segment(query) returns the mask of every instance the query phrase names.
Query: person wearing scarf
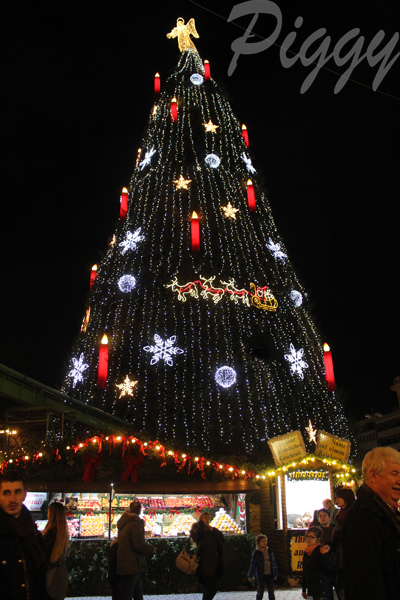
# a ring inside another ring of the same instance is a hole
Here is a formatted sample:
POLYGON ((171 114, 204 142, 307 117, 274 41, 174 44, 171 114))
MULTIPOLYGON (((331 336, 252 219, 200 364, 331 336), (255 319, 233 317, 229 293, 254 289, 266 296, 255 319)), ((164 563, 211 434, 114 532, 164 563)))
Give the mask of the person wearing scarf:
POLYGON ((328 546, 321 546, 321 538, 322 532, 320 527, 310 527, 305 536, 306 546, 304 550, 303 563, 302 596, 305 599, 312 595, 313 600, 333 600, 332 579, 332 575, 334 570, 332 558, 328 546))
POLYGON ((48 597, 45 590, 45 580, 47 568, 46 558, 41 545, 41 537, 32 519, 30 511, 22 504, 26 496, 25 483, 20 473, 14 471, 1 475, 0 481, 0 600, 46 600, 48 597))
POLYGON ((400 514, 397 507, 400 496, 400 452, 391 447, 380 447, 372 450, 366 454, 362 467, 363 484, 357 492, 357 498, 345 517, 343 524, 343 557, 346 600, 400 600, 400 514))

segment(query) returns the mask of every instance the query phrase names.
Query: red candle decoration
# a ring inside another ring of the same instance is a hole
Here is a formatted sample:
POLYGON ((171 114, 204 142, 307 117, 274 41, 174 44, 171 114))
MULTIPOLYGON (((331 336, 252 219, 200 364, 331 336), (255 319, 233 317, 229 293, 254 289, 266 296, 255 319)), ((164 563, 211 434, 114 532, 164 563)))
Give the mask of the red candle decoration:
POLYGON ((254 187, 250 178, 247 182, 247 196, 249 211, 251 212, 255 212, 256 210, 256 204, 254 187))
POLYGON ((177 101, 175 97, 171 99, 171 105, 170 109, 171 115, 171 120, 172 122, 176 122, 177 120, 177 101))
POLYGON ((242 124, 242 135, 245 142, 247 148, 249 145, 249 140, 248 133, 246 125, 242 124))
POLYGON ((127 215, 128 207, 128 191, 126 187, 124 187, 121 194, 120 201, 120 218, 121 220, 125 220, 127 215))
POLYGON ((97 264, 96 264, 94 265, 93 265, 90 276, 90 287, 91 289, 96 279, 97 275, 97 264))
POLYGON ((191 241, 192 251, 199 251, 200 247, 200 227, 198 215, 194 212, 192 213, 191 222, 191 241))
POLYGON ((98 378, 98 387, 104 389, 106 386, 108 371, 108 356, 109 352, 108 345, 108 339, 106 334, 104 334, 101 343, 99 353, 98 378))
POLYGON ((329 391, 335 391, 335 382, 333 364, 332 356, 329 345, 325 342, 323 347, 324 353, 324 359, 326 376, 327 386, 329 391))
POLYGON ((208 60, 205 60, 204 63, 204 77, 205 81, 211 80, 210 79, 210 65, 208 60))
POLYGON ((160 81, 160 77, 159 73, 156 73, 154 79, 154 91, 156 94, 160 93, 161 86, 160 81))

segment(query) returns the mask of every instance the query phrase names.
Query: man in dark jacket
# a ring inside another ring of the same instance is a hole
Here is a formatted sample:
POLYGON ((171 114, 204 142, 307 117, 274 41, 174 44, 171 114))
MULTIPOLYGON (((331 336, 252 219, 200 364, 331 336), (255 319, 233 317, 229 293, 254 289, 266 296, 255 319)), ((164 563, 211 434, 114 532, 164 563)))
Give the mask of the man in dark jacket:
POLYGON ((343 537, 345 592, 346 600, 400 600, 400 514, 397 507, 400 496, 400 452, 390 447, 378 447, 367 453, 364 459, 362 468, 363 484, 357 492, 357 499, 351 507, 343 523, 343 537))
POLYGON ((128 511, 124 512, 117 523, 118 531, 117 573, 121 578, 121 600, 139 600, 143 600, 143 594, 141 580, 141 574, 147 571, 147 566, 146 555, 151 554, 155 551, 155 547, 145 542, 143 520, 139 517, 142 505, 138 502, 132 502, 128 511))
POLYGON ((19 471, 6 471, 0 478, 0 600, 44 600, 47 596, 45 589, 45 579, 47 567, 45 555, 41 546, 41 537, 33 521, 29 511, 23 504, 26 496, 25 483, 19 471))

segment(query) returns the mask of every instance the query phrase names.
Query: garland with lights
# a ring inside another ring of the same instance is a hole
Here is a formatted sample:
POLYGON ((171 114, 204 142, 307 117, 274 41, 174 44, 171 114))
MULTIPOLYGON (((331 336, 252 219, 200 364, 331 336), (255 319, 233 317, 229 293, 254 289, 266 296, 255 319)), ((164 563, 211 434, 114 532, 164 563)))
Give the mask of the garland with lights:
POLYGON ((62 461, 67 463, 72 457, 80 456, 84 467, 82 479, 86 481, 94 481, 96 468, 102 464, 102 458, 115 452, 121 455, 124 470, 121 474, 121 479, 126 482, 130 476, 129 465, 129 457, 134 457, 135 463, 133 482, 138 480, 137 476, 144 459, 149 458, 156 459, 160 468, 170 465, 176 467, 175 475, 180 474, 192 475, 199 474, 203 480, 213 477, 216 473, 222 479, 251 479, 255 481, 262 481, 276 476, 282 473, 287 474, 296 472, 300 469, 315 470, 314 464, 320 462, 336 471, 334 483, 338 486, 353 486, 357 484, 359 478, 356 469, 350 464, 326 457, 310 454, 298 461, 271 468, 261 465, 238 465, 213 458, 183 452, 177 449, 169 449, 158 441, 143 441, 136 436, 106 435, 96 435, 85 440, 66 447, 62 450, 54 448, 47 453, 44 447, 41 451, 34 452, 31 457, 27 455, 3 460, 0 464, 0 474, 8 468, 21 467, 25 469, 30 464, 38 470, 45 461, 51 461, 56 464, 62 461), (131 454, 131 448, 135 448, 135 454, 131 454))

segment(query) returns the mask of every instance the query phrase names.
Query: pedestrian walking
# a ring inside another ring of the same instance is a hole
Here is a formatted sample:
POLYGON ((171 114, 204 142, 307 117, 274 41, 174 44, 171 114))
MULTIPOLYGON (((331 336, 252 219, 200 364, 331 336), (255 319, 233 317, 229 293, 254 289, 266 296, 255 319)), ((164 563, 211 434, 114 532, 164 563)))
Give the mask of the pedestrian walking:
POLYGON ((217 592, 217 586, 218 578, 224 574, 223 553, 224 536, 218 529, 210 526, 210 517, 208 513, 202 513, 198 522, 193 525, 191 531, 191 536, 197 547, 197 557, 199 564, 196 574, 203 588, 203 600, 212 600, 217 592))
POLYGON ((147 571, 147 565, 146 556, 152 554, 155 550, 154 546, 145 542, 144 531, 144 521, 140 518, 141 504, 136 501, 130 504, 129 510, 123 513, 117 523, 118 533, 117 568, 117 573, 121 579, 121 589, 120 600, 143 600, 143 593, 141 579, 141 574, 147 571))
POLYGON ((256 537, 256 547, 252 555, 248 574, 248 578, 251 584, 255 574, 257 581, 257 589, 256 600, 262 600, 264 593, 265 584, 267 587, 269 600, 275 600, 274 586, 274 582, 277 578, 278 572, 274 554, 267 546, 268 541, 267 536, 261 534, 256 537))

